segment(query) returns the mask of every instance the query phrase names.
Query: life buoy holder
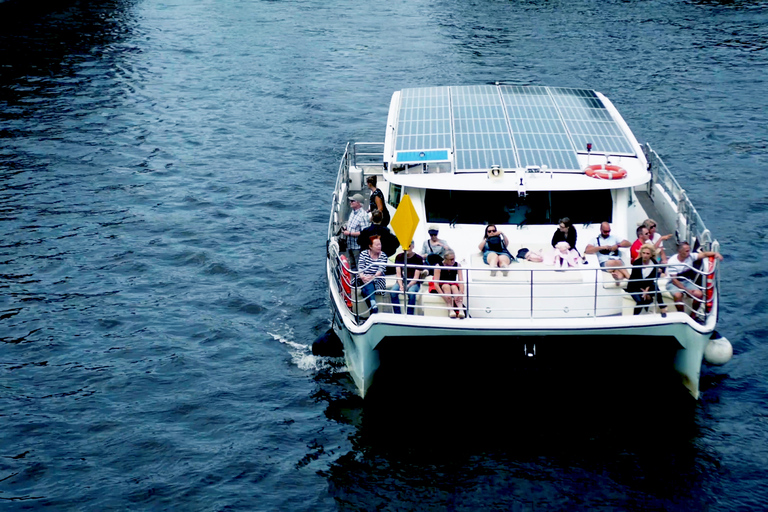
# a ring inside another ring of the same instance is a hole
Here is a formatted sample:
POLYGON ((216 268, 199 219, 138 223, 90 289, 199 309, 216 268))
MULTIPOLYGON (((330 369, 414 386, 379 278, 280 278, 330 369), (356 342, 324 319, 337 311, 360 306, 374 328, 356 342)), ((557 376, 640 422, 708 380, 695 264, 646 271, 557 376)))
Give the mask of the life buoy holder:
POLYGON ((584 171, 587 176, 599 179, 612 180, 625 178, 627 175, 627 171, 621 167, 616 165, 597 164, 588 166, 584 171))
POLYGON ((340 255, 339 258, 340 262, 341 278, 341 284, 342 290, 346 304, 350 308, 352 307, 351 294, 351 275, 348 261, 345 255, 340 255))
POLYGON ((713 307, 714 297, 715 263, 715 257, 711 255, 708 259, 708 272, 705 279, 706 287, 705 293, 706 297, 706 312, 710 313, 713 307))

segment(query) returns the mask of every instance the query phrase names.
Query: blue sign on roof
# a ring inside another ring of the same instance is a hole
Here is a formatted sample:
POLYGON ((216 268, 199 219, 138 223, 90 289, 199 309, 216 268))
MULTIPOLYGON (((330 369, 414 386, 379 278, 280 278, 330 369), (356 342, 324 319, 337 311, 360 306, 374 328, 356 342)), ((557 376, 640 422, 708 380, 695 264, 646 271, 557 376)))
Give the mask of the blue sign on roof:
POLYGON ((415 151, 397 152, 397 162, 418 162, 441 161, 448 161, 448 150, 431 150, 429 151, 415 151))

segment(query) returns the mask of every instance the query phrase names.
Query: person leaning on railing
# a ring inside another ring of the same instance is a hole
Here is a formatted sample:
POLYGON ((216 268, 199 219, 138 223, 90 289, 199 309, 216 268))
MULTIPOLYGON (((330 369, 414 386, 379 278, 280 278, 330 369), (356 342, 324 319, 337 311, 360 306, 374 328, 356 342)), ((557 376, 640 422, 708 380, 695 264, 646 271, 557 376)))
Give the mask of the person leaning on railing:
POLYGON ((382 291, 386 289, 386 284, 384 277, 387 261, 387 255, 382 252, 382 247, 380 237, 375 235, 370 238, 370 245, 368 249, 361 252, 358 267, 358 278, 356 285, 362 284, 361 292, 365 299, 366 303, 370 309, 371 313, 377 313, 378 311, 375 295, 376 291, 382 291))
POLYGON ((638 315, 655 301, 659 306, 662 317, 666 316, 667 309, 663 302, 663 299, 657 285, 657 280, 660 273, 658 267, 653 266, 659 263, 655 258, 657 252, 653 242, 647 241, 638 249, 639 257, 632 262, 633 267, 630 275, 630 279, 628 284, 626 290, 632 297, 636 303, 634 310, 634 315, 638 315))
POLYGON ((676 303, 676 307, 678 311, 684 311, 683 296, 686 294, 694 298, 694 306, 690 316, 696 318, 696 311, 702 300, 704 295, 701 288, 695 284, 697 273, 693 264, 698 260, 709 257, 714 257, 721 261, 724 258, 719 253, 712 251, 699 251, 695 256, 691 254, 691 248, 689 242, 681 242, 678 247, 678 252, 667 260, 667 274, 671 278, 666 288, 673 296, 676 303))

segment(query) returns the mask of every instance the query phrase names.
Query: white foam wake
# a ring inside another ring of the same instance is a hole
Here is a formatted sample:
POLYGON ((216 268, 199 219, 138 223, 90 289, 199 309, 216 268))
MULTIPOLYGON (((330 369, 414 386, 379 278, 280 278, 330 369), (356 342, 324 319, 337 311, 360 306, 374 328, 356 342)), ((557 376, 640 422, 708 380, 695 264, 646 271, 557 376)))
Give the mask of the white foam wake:
POLYGON ((311 346, 299 343, 287 338, 293 334, 292 331, 284 335, 268 332, 271 337, 277 341, 290 347, 290 353, 292 362, 300 369, 304 371, 319 371, 330 367, 329 358, 313 355, 311 346))

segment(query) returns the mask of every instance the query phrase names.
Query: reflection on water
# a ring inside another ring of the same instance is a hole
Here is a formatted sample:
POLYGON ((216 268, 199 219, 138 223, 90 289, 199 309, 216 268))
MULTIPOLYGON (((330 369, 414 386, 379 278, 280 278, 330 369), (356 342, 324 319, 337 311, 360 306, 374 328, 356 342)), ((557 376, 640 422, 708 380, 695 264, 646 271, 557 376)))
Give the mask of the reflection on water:
POLYGON ((709 501, 701 487, 708 485, 706 474, 716 474, 720 461, 701 447, 696 404, 687 394, 670 393, 670 380, 660 378, 659 368, 646 366, 646 371, 631 375, 642 380, 626 384, 609 381, 611 372, 589 376, 575 368, 569 375, 554 373, 559 382, 552 382, 553 370, 511 365, 512 356, 494 351, 492 362, 465 351, 452 358, 438 357, 431 366, 423 366, 424 360, 414 363, 408 350, 408 363, 391 365, 392 371, 378 379, 379 390, 362 401, 348 397, 330 398, 326 414, 335 421, 350 422, 357 427, 350 451, 337 458, 326 473, 336 499, 352 509, 388 504, 397 509, 422 509, 449 504, 461 510, 484 496, 497 507, 590 508, 604 506, 607 495, 621 488, 632 490, 626 502, 610 502, 620 508, 645 501, 651 507, 675 508, 682 499, 688 508, 700 508, 709 501))

